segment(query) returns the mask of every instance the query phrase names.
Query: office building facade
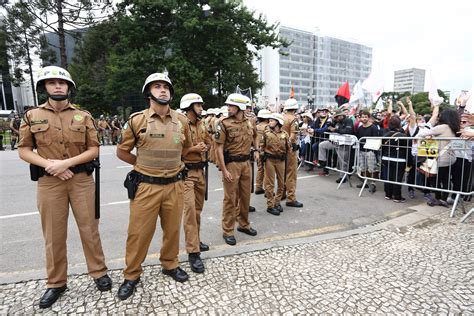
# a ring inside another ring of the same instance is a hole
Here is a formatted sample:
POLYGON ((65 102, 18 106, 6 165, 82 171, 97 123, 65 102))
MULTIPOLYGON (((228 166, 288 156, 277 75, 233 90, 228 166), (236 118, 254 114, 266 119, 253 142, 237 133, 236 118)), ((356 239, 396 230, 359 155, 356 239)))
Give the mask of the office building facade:
POLYGON ((372 48, 358 43, 327 36, 322 36, 318 31, 313 33, 284 26, 280 26, 279 35, 288 40, 291 44, 288 48, 284 48, 279 51, 268 48, 263 49, 260 55, 261 59, 257 65, 261 78, 266 83, 259 95, 264 103, 280 103, 289 98, 292 86, 294 88, 295 98, 302 103, 307 103, 313 108, 335 102, 334 96, 340 86, 348 81, 351 88, 360 80, 362 81, 369 76, 372 66, 372 48))
POLYGON ((408 69, 400 70, 394 72, 394 92, 400 92, 398 93, 409 92, 413 94, 425 91, 424 90, 425 78, 425 70, 421 69, 413 68, 408 69))

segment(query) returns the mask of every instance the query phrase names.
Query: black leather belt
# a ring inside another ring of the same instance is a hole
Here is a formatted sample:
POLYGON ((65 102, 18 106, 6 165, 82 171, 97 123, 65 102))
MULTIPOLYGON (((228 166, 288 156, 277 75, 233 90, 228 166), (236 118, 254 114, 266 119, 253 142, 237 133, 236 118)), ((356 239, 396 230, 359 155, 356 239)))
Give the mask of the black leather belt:
MULTIPOLYGON (((84 172, 87 172, 89 176, 92 173, 90 169, 90 168, 87 167, 86 164, 82 164, 72 167, 70 167, 69 170, 76 174, 84 172)), ((40 167, 38 167, 39 169, 39 177, 44 176, 50 176, 52 175, 47 172, 46 172, 44 168, 40 167)))
POLYGON ((208 163, 203 161, 204 162, 192 163, 185 163, 186 168, 190 170, 204 169, 204 168, 208 166, 208 163))
POLYGON ((181 180, 185 180, 187 174, 185 170, 181 170, 176 176, 168 178, 162 177, 158 177, 148 176, 135 171, 135 172, 138 182, 142 182, 152 184, 164 185, 176 182, 181 180))
POLYGON ((243 162, 249 160, 250 160, 251 156, 250 154, 248 155, 234 155, 236 156, 226 155, 224 156, 225 164, 227 164, 231 162, 243 162))
POLYGON ((279 155, 271 154, 267 152, 264 153, 264 158, 266 159, 270 158, 268 159, 273 159, 283 161, 285 160, 285 155, 279 155))

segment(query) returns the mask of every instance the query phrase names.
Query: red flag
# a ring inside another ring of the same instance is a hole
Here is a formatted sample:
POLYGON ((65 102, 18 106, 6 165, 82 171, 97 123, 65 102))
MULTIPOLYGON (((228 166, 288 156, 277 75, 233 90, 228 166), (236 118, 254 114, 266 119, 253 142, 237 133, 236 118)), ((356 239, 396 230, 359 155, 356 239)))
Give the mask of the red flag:
POLYGON ((290 94, 289 98, 294 98, 295 95, 294 88, 293 84, 291 85, 290 94))
POLYGON ((350 96, 350 90, 348 81, 346 81, 338 90, 335 96, 336 102, 337 102, 339 106, 348 102, 349 102, 350 96))

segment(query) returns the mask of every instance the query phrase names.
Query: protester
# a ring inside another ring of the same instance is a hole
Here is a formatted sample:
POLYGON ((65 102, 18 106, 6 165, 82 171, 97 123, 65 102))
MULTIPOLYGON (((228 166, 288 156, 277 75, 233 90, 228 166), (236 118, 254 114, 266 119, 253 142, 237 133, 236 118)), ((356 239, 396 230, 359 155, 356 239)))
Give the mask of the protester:
MULTIPOLYGON (((401 122, 399 116, 391 116, 389 123, 389 131, 383 136, 390 139, 384 139, 382 146, 382 179, 389 181, 400 183, 403 178, 407 161, 408 149, 408 143, 406 139, 401 139, 397 138, 406 136, 401 131, 401 122)), ((385 199, 388 200, 392 200, 397 203, 402 203, 407 200, 402 195, 400 184, 388 183, 384 183, 385 199)))
MULTIPOLYGON (((419 138, 428 137, 455 137, 457 132, 460 130, 460 120, 457 110, 445 109, 440 113, 437 125, 430 129, 421 130, 417 135, 419 138)), ((450 174, 451 167, 456 161, 453 151, 445 147, 449 144, 449 140, 440 140, 438 150, 439 155, 437 159, 438 171, 436 178, 435 187, 447 190, 449 189, 450 174)), ((428 205, 433 206, 437 205, 448 206, 447 199, 448 193, 435 190, 435 194, 436 200, 432 201, 428 201, 428 205)))

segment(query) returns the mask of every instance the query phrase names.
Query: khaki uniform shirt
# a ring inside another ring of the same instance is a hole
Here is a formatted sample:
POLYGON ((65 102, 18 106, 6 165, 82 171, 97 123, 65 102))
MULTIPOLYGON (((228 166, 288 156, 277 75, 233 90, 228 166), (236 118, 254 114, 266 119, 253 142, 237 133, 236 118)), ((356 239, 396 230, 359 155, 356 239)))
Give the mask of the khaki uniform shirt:
POLYGON ((98 121, 98 126, 101 128, 106 129, 110 129, 110 125, 108 123, 105 119, 102 119, 98 121))
POLYGON ((251 147, 254 139, 257 134, 256 128, 248 118, 242 115, 242 119, 234 116, 221 119, 216 126, 215 137, 215 143, 224 144, 224 151, 228 151, 231 156, 240 155, 246 155, 250 154, 251 147))
POLYGON ((272 129, 268 126, 267 126, 260 141, 260 151, 265 152, 275 155, 285 155, 289 147, 289 139, 288 135, 285 130, 281 130, 277 133, 274 129, 272 129))
POLYGON ((174 177, 184 168, 184 164, 181 160, 182 149, 185 147, 191 147, 192 143, 188 120, 184 115, 182 115, 171 109, 166 116, 161 117, 151 109, 146 110, 132 114, 122 132, 122 141, 116 148, 129 152, 135 147, 137 148, 137 160, 134 166, 134 170, 143 174, 156 177, 174 177))
POLYGON ((263 121, 259 123, 258 123, 256 127, 257 129, 258 140, 260 141, 263 136, 264 132, 268 125, 268 123, 267 121, 263 121))
MULTIPOLYGON (((188 119, 189 123, 189 127, 191 132, 192 146, 194 146, 201 142, 206 143, 207 133, 208 135, 205 124, 203 120, 198 120, 196 119, 194 123, 188 119)), ((186 163, 196 163, 200 162, 205 161, 205 153, 192 152, 183 157, 183 161, 186 163)))
POLYGON ((290 143, 293 144, 297 144, 298 142, 299 125, 297 120, 295 116, 293 114, 285 113, 284 116, 284 123, 282 129, 286 131, 288 134, 290 139, 290 143))
POLYGON ((83 110, 77 109, 69 103, 65 108, 58 112, 47 102, 37 108, 27 111, 20 127, 20 138, 19 147, 32 147, 36 144, 38 154, 45 159, 51 159, 64 160, 78 155, 86 151, 88 147, 99 146, 99 142, 96 129, 93 118, 89 112, 83 110))

